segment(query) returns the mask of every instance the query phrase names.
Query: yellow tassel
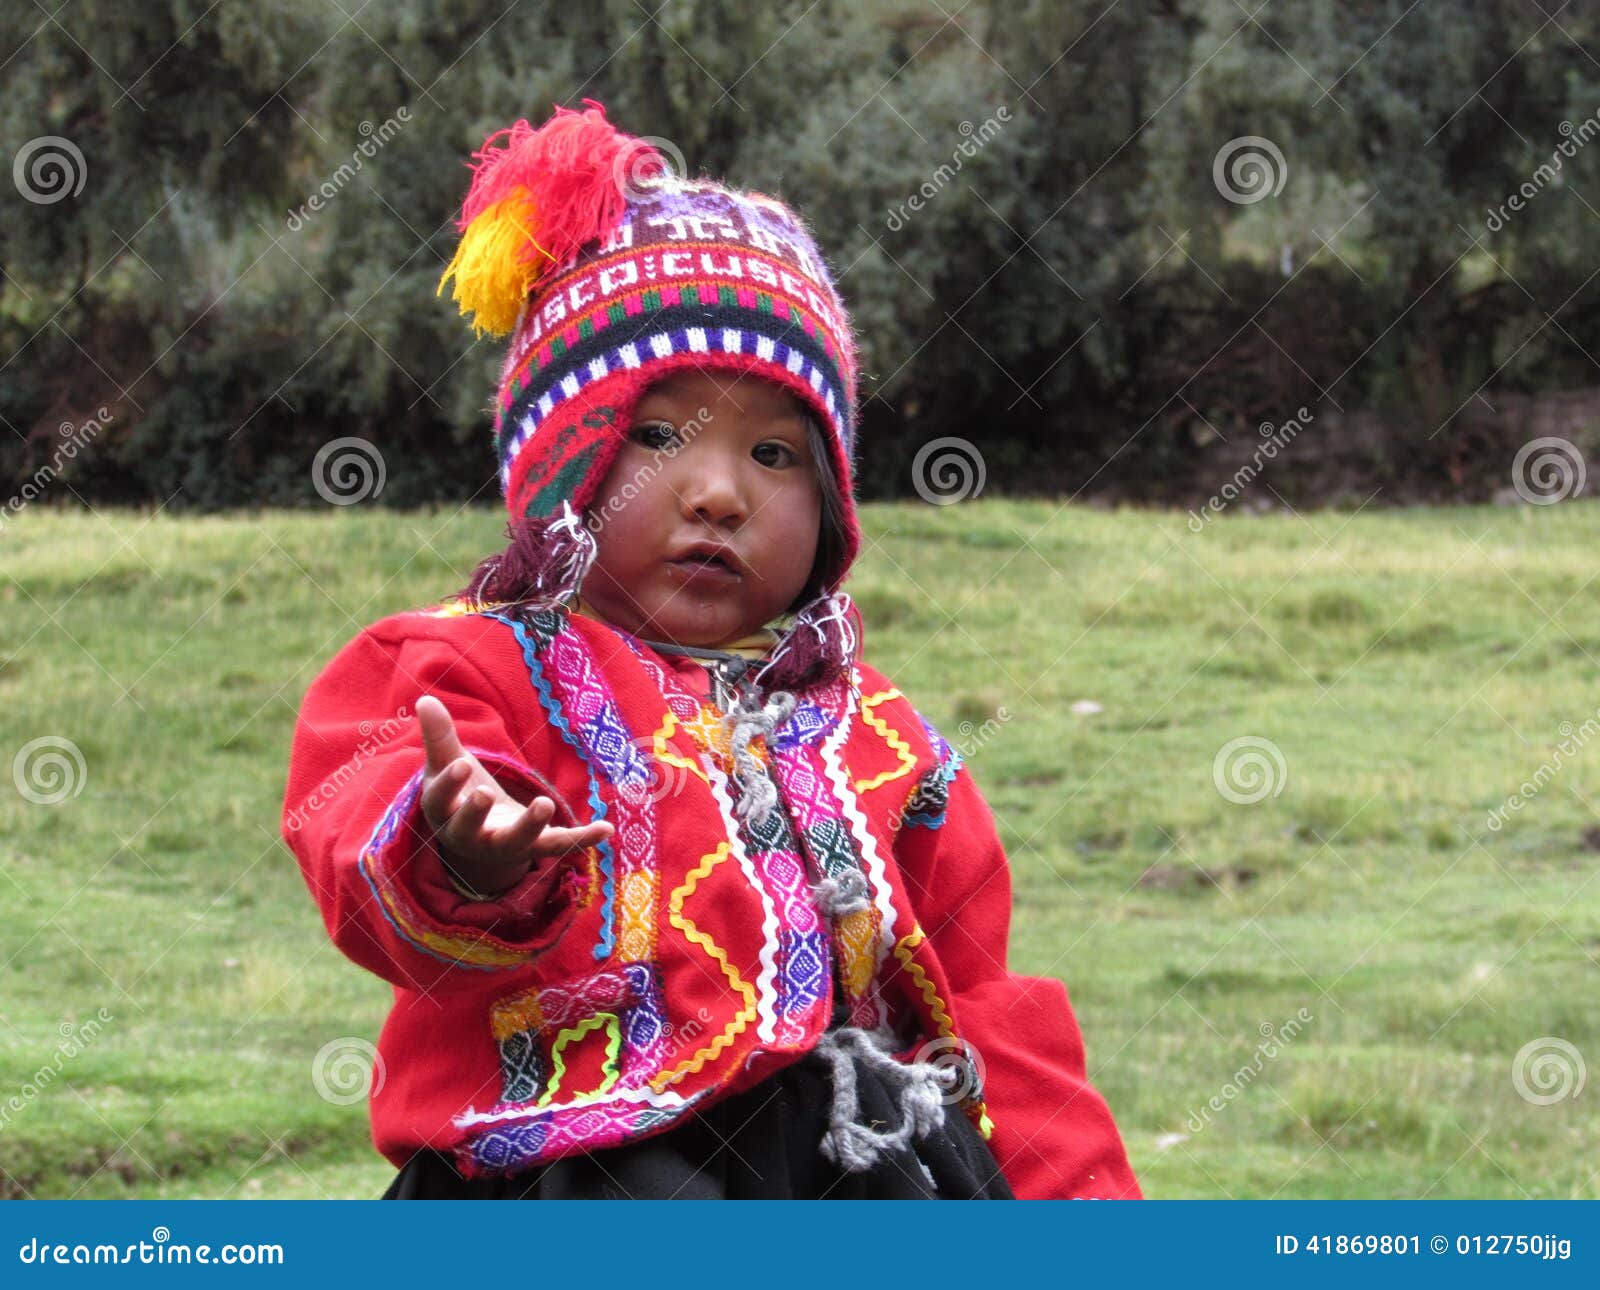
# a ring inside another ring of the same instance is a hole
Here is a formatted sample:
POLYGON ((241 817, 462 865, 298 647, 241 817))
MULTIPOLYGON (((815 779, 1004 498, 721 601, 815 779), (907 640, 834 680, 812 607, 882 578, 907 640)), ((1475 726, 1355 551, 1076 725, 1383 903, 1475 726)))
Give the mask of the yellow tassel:
POLYGON ((436 294, 443 294, 447 282, 454 278, 453 296, 463 315, 471 314, 475 332, 503 335, 512 330, 532 287, 553 257, 541 247, 531 231, 538 214, 522 189, 515 194, 488 207, 469 224, 439 282, 436 294), (538 254, 532 258, 526 254, 530 247, 538 254))

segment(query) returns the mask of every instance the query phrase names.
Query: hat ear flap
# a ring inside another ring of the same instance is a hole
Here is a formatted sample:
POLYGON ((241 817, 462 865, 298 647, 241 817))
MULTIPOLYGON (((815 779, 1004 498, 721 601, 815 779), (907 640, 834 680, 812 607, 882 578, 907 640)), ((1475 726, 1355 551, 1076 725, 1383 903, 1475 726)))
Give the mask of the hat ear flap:
POLYGON ((474 154, 474 176, 456 224, 462 235, 454 256, 439 281, 438 295, 453 278, 453 296, 464 315, 470 314, 475 332, 502 335, 512 330, 526 300, 539 282, 587 243, 611 233, 626 212, 626 182, 667 171, 666 162, 651 144, 617 130, 605 118, 603 105, 587 99, 583 112, 557 106, 553 117, 536 130, 526 119, 490 135, 474 154))

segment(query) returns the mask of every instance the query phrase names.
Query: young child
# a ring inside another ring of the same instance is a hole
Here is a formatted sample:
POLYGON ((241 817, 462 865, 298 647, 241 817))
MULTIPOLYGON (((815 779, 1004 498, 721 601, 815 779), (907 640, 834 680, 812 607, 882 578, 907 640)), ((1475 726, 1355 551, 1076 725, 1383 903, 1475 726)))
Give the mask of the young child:
POLYGON ((496 439, 513 540, 446 603, 382 619, 347 644, 309 688, 294 735, 283 829, 337 946, 395 987, 371 1088, 374 1143, 399 1170, 388 1197, 1136 1197, 1140 1194, 1107 1105, 1086 1080, 1084 1049, 1062 984, 1007 971, 1010 875, 992 815, 955 748, 861 655, 862 622, 842 586, 861 543, 852 496, 858 385, 850 322, 803 221, 773 198, 671 175, 651 145, 617 131, 591 103, 492 135, 478 153, 447 281, 479 329, 514 333, 500 382, 496 439))

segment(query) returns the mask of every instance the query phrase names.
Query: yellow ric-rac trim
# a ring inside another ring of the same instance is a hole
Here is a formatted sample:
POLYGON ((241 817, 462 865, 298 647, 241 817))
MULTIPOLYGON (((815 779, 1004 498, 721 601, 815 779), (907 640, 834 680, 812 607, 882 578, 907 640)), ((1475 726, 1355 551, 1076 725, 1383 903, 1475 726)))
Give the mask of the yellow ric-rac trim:
POLYGON ((954 1037, 953 1023, 932 982, 914 958, 912 951, 925 940, 925 935, 920 926, 913 926, 912 930, 895 944, 893 952, 913 979, 940 1030, 940 1037, 954 1037))
POLYGON ((892 699, 903 697, 899 690, 892 688, 861 700, 860 713, 863 721, 881 734, 900 760, 900 766, 896 769, 884 772, 868 780, 856 780, 855 789, 858 793, 868 792, 887 782, 900 778, 916 767, 916 758, 910 748, 894 729, 871 711, 880 704, 892 699))
MULTIPOLYGON (((952 1021, 932 982, 913 957, 913 950, 927 938, 919 925, 895 944, 894 953, 920 990, 940 1031, 940 1038, 956 1038, 952 1021)), ((980 1101, 975 1105, 978 1112, 977 1128, 985 1141, 991 1140, 994 1129, 993 1121, 988 1114, 986 1103, 980 1101)))
MULTIPOLYGON (((932 982, 913 957, 913 950, 927 938, 919 925, 895 944, 894 953, 920 990, 940 1031, 940 1038, 956 1038, 952 1021, 932 982)), ((978 1112, 977 1128, 986 1142, 992 1138, 994 1126, 988 1114, 986 1103, 980 1101, 975 1104, 978 1112)))
POLYGON ((697 759, 692 760, 672 751, 667 741, 680 723, 675 713, 668 708, 664 722, 652 737, 652 753, 659 762, 683 769, 695 775, 709 785, 709 777, 697 759))
POLYGON ((621 1075, 618 1060, 621 1044, 621 1031, 618 1017, 611 1013, 600 1013, 583 1019, 577 1026, 560 1030, 552 1046, 551 1055, 553 1070, 549 1085, 535 1104, 540 1107, 547 1106, 556 1095, 565 1072, 564 1050, 570 1042, 577 1040, 602 1025, 606 1027, 608 1039, 605 1059, 603 1065, 606 1075, 600 1086, 590 1096, 599 1096, 608 1091, 621 1075))
POLYGON ((755 991, 729 962, 724 951, 691 921, 683 916, 684 901, 698 883, 731 854, 731 844, 725 840, 712 852, 705 855, 683 884, 672 891, 669 898, 669 921, 716 961, 732 988, 744 998, 745 1006, 711 1042, 677 1066, 653 1076, 649 1082, 653 1091, 659 1092, 673 1082, 700 1069, 725 1048, 756 1018, 758 1010, 755 991))

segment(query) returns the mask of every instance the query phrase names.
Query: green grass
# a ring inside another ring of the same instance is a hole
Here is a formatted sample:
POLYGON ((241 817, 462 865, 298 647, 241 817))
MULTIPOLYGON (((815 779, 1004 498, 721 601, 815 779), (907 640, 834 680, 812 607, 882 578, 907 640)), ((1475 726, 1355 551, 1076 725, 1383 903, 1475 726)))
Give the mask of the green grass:
MULTIPOLYGON (((1153 1196, 1596 1197, 1600 1109, 1594 1091, 1544 1107, 1517 1096, 1512 1059, 1527 1042, 1554 1035, 1600 1063, 1600 854, 1583 844, 1600 794, 1600 743, 1582 750, 1497 834, 1485 819, 1600 702, 1599 505, 1223 518, 1194 535, 1178 513, 990 502, 866 507, 867 549, 851 586, 867 619, 867 654, 958 744, 994 808, 1015 870, 1014 969, 1065 978, 1084 1031, 1092 1075, 1116 1113, 1146 1191, 1153 1196), (1280 792, 1252 805, 1226 801, 1212 779, 1217 750, 1242 735, 1271 740, 1287 772, 1280 792), (1304 1007, 1312 1019, 1234 1096, 1223 1085, 1256 1058, 1264 1023, 1282 1025, 1304 1007)), ((335 952, 277 830, 287 747, 298 700, 318 669, 362 624, 452 591, 504 530, 496 511, 277 513, 223 519, 53 513, 37 505, 10 519, 0 540, 0 681, 6 765, 29 740, 60 735, 82 751, 83 791, 56 806, 31 803, 0 778, 0 913, 8 929, 0 1002, 0 1190, 38 1196, 376 1196, 393 1172, 370 1148, 363 1105, 331 1106, 312 1089, 311 1060, 330 1039, 377 1036, 388 990, 335 952), (4 1101, 56 1059, 63 1023, 84 1024, 104 1007, 112 1020, 13 1112, 4 1101)))

